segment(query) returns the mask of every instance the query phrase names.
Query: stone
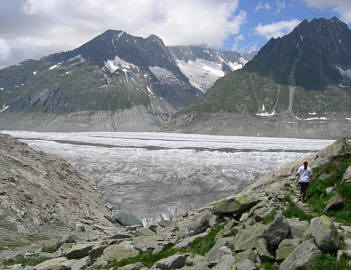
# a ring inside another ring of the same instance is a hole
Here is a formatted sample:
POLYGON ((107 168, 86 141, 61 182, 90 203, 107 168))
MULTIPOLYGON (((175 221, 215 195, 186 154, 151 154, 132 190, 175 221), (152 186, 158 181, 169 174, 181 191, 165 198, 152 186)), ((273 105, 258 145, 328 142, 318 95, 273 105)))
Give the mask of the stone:
POLYGON ((206 259, 207 258, 209 262, 216 262, 224 255, 231 255, 232 253, 230 249, 228 247, 230 244, 234 239, 235 238, 232 237, 228 238, 223 238, 219 239, 216 243, 210 250, 206 255, 206 259))
POLYGON ((248 259, 244 259, 242 260, 237 262, 236 265, 236 270, 256 270, 257 268, 255 264, 255 263, 248 259))
POLYGON ((92 262, 96 261, 97 258, 103 255, 103 251, 107 248, 107 245, 104 245, 100 244, 95 246, 89 251, 89 256, 92 262))
POLYGON ((161 260, 156 263, 156 267, 163 269, 177 269, 181 268, 185 266, 186 256, 183 254, 176 254, 174 255, 169 257, 161 260))
POLYGON ((225 221, 225 219, 223 217, 215 215, 212 215, 210 219, 209 220, 209 225, 210 227, 214 227, 216 225, 225 221))
POLYGON ((332 220, 329 218, 323 215, 324 216, 313 218, 311 222, 312 235, 314 239, 317 246, 324 252, 333 252, 337 251, 340 245, 340 242, 337 230, 332 220))
POLYGON ((326 193, 329 194, 333 191, 334 187, 330 187, 326 188, 326 193))
POLYGON ((205 233, 195 235, 184 239, 182 240, 173 247, 176 249, 186 249, 190 243, 197 239, 198 238, 203 237, 208 235, 208 232, 203 232, 205 233))
POLYGON ((105 259, 108 261, 120 260, 129 257, 134 257, 136 256, 140 253, 135 249, 130 241, 125 241, 117 245, 113 245, 109 246, 105 249, 104 250, 103 255, 103 259, 105 259))
POLYGON ((258 203, 259 201, 258 199, 247 196, 245 197, 235 197, 223 200, 218 202, 214 205, 212 209, 213 213, 219 215, 228 214, 239 215, 247 211, 252 207, 258 203))
POLYGON ((320 175, 318 179, 321 181, 325 180, 330 177, 330 175, 325 173, 321 174, 323 175, 320 175))
POLYGON ((278 214, 275 218, 273 222, 269 224, 265 231, 264 230, 263 237, 266 239, 268 247, 274 250, 277 248, 281 241, 288 237, 289 234, 291 230, 290 225, 282 214, 278 214))
POLYGON ((274 257, 270 252, 267 247, 267 243, 265 239, 263 238, 258 238, 255 243, 254 247, 261 261, 269 261, 274 260, 274 257))
POLYGON ((344 184, 351 183, 351 166, 349 166, 345 172, 343 176, 342 183, 341 182, 342 186, 344 184))
POLYGON ((314 243, 313 239, 308 239, 296 247, 281 264, 279 270, 297 270, 304 269, 308 266, 310 262, 318 256, 321 255, 321 252, 318 248, 314 243))
POLYGON ((276 251, 276 258, 275 256, 276 261, 280 261, 278 262, 285 260, 300 243, 300 240, 298 239, 284 239, 279 245, 276 251))
POLYGON ((132 264, 131 264, 121 267, 117 268, 120 270, 131 270, 138 269, 144 267, 144 264, 140 262, 132 264))
POLYGON ((68 261, 66 258, 62 257, 58 257, 58 258, 51 259, 43 262, 35 266, 34 266, 33 270, 61 270, 72 269, 64 264, 68 262, 68 261))
POLYGON ((340 228, 346 232, 351 233, 351 226, 340 226, 340 228))
POLYGON ((242 260, 244 259, 248 259, 254 262, 256 262, 256 258, 257 254, 254 250, 250 249, 245 251, 244 251, 236 254, 234 257, 237 262, 242 260))
POLYGON ((195 220, 194 222, 190 227, 190 229, 194 235, 199 234, 205 232, 208 227, 209 229, 209 219, 211 218, 211 214, 208 212, 206 212, 195 220))
POLYGON ((127 239, 131 238, 131 236, 127 234, 122 234, 124 233, 120 234, 122 233, 118 233, 113 235, 108 239, 117 239, 115 240, 123 239, 127 239))
POLYGON ((246 229, 240 230, 234 238, 233 241, 229 241, 229 243, 230 247, 237 251, 237 252, 242 251, 249 249, 251 249, 256 246, 257 239, 263 237, 263 234, 266 229, 266 225, 260 223, 256 223, 256 224, 247 227, 246 229))
POLYGON ((113 213, 112 218, 117 222, 123 226, 135 226, 135 225, 139 226, 143 226, 143 224, 141 220, 132 214, 130 213, 124 212, 126 211, 115 210, 113 213))
POLYGON ((306 221, 301 221, 298 219, 286 219, 289 225, 290 225, 292 237, 295 238, 302 239, 309 225, 310 224, 306 221))
POLYGON ((344 208, 345 204, 343 198, 338 194, 336 194, 329 200, 326 206, 323 211, 324 214, 327 211, 335 211, 344 208))
POLYGON ((149 226, 149 230, 154 231, 152 232, 157 233, 158 226, 155 224, 153 224, 149 226))
POLYGON ((77 260, 73 260, 69 261, 71 262, 71 270, 82 270, 87 268, 91 263, 91 261, 89 257, 84 257, 84 258, 77 260))
POLYGON ((229 255, 224 255, 221 259, 219 263, 212 268, 210 269, 213 270, 232 270, 235 263, 235 258, 234 260, 233 256, 228 254, 229 255))
POLYGON ((156 235, 152 236, 141 236, 133 238, 132 240, 134 248, 141 251, 153 250, 153 249, 157 248, 158 244, 158 243, 156 235))
POLYGON ((74 259, 79 259, 85 257, 89 255, 89 251, 93 248, 94 244, 89 243, 87 244, 79 244, 72 246, 72 248, 68 251, 66 255, 69 260, 74 259))
POLYGON ((303 234, 302 240, 304 241, 309 239, 313 238, 311 226, 312 225, 308 226, 306 230, 303 234))
POLYGON ((254 212, 254 216, 255 220, 259 222, 260 221, 261 221, 273 211, 273 209, 271 208, 265 207, 261 207, 263 208, 258 209, 255 211, 254 212))

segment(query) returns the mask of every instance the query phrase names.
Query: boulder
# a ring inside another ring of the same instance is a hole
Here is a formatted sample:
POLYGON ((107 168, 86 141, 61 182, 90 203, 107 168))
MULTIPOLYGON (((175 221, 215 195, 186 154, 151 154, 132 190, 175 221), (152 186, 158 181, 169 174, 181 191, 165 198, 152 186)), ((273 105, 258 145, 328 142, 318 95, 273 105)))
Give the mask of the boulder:
POLYGON ((321 251, 318 248, 314 243, 313 239, 309 239, 297 246, 290 254, 281 264, 279 270, 299 270, 304 269, 308 266, 310 262, 318 256, 321 255, 321 251))
POLYGON ((259 201, 258 199, 247 196, 245 197, 235 197, 223 200, 218 202, 214 205, 212 209, 213 213, 219 215, 228 214, 239 215, 247 211, 252 207, 258 203, 259 201))
POLYGON ((256 262, 256 258, 257 254, 254 250, 250 249, 245 251, 244 251, 236 254, 234 257, 235 261, 238 261, 236 262, 246 259, 248 259, 254 262, 256 262))
POLYGON ((266 239, 268 247, 274 250, 277 248, 281 241, 288 237, 289 234, 291 230, 290 225, 282 214, 278 214, 275 218, 273 222, 266 228, 262 236, 266 239))
POLYGON ((117 222, 123 226, 143 226, 143 224, 141 220, 132 214, 124 211, 116 210, 113 212, 112 218, 117 222))
POLYGON ((234 238, 233 241, 229 241, 229 243, 230 247, 234 249, 236 252, 243 251, 249 249, 251 249, 256 246, 257 239, 263 237, 263 234, 266 229, 265 225, 260 223, 256 223, 256 224, 247 227, 247 228, 240 231, 237 234, 234 238))
POLYGON ((210 269, 213 270, 232 270, 235 263, 235 258, 234 260, 233 256, 228 254, 229 255, 224 255, 221 259, 219 263, 212 268, 210 269))
POLYGON ((325 208, 324 207, 323 213, 330 210, 333 211, 337 210, 342 209, 345 205, 343 198, 338 194, 336 194, 329 200, 325 208))
POLYGON ((293 238, 295 238, 302 239, 309 225, 310 224, 306 221, 300 221, 300 220, 296 218, 290 219, 286 219, 291 229, 291 234, 293 238))
POLYGON ((248 259, 244 259, 242 260, 237 262, 236 265, 236 270, 256 270, 257 268, 255 264, 255 263, 248 259))
POLYGON ((84 258, 77 260, 73 260, 69 261, 71 262, 71 270, 82 270, 87 268, 91 263, 91 261, 89 257, 84 257, 84 258))
POLYGON ((203 256, 195 254, 191 254, 191 255, 187 257, 186 262, 187 267, 182 268, 182 269, 201 270, 209 270, 207 258, 203 256))
POLYGON ((94 244, 90 243, 85 244, 85 243, 83 244, 79 244, 72 246, 72 248, 68 251, 66 255, 69 260, 74 259, 80 259, 89 255, 90 250, 93 248, 94 244))
POLYGON ((124 267, 120 267, 117 269, 122 270, 132 270, 139 269, 145 266, 144 265, 144 264, 140 262, 132 264, 131 264, 123 266, 124 267))
POLYGON ((219 239, 216 243, 206 255, 206 259, 207 258, 209 262, 217 262, 222 256, 227 255, 231 255, 232 253, 230 249, 228 247, 230 244, 234 239, 235 238, 232 237, 228 238, 223 238, 219 239))
POLYGON ((317 246, 324 252, 333 252, 337 251, 340 245, 340 242, 337 230, 332 220, 329 218, 323 215, 324 216, 313 218, 311 221, 311 225, 312 235, 314 239, 317 246))
POLYGON ((103 255, 103 259, 107 260, 108 261, 120 260, 129 257, 134 257, 136 256, 140 253, 135 249, 130 241, 125 241, 117 245, 113 245, 109 246, 105 249, 104 250, 103 255))
POLYGON ((265 239, 263 238, 258 238, 255 243, 254 248, 255 248, 258 255, 261 261, 269 261, 274 260, 274 257, 267 248, 267 243, 265 239))
POLYGON ((194 221, 192 225, 191 223, 190 230, 191 230, 193 235, 199 234, 205 232, 208 227, 209 229, 209 221, 211 217, 211 214, 208 212, 207 212, 203 214, 194 221))
POLYGON ((254 216, 255 220, 259 222, 260 221, 261 221, 273 211, 273 209, 271 208, 265 207, 263 207, 254 211, 254 216))
POLYGON ((133 240, 132 240, 134 248, 138 250, 143 251, 149 250, 156 249, 158 245, 158 241, 156 235, 152 236, 141 236, 133 238, 133 240))
POLYGON ((66 266, 66 263, 69 261, 65 258, 63 257, 59 257, 57 258, 48 260, 41 263, 35 266, 34 266, 33 270, 62 270, 71 269, 70 267, 66 266))
POLYGON ((156 263, 156 267, 160 268, 161 269, 178 269, 183 267, 184 265, 185 267, 186 256, 183 254, 176 254, 174 255, 169 257, 161 260, 156 263))
POLYGON ((351 166, 349 166, 345 172, 343 176, 342 183, 340 184, 344 184, 351 183, 351 166))
POLYGON ((107 246, 107 245, 100 244, 95 246, 89 251, 89 256, 92 262, 94 262, 98 257, 102 256, 103 252, 107 246))
POLYGON ((276 258, 275 256, 276 261, 280 261, 278 262, 285 260, 300 243, 300 240, 298 239, 284 239, 279 245, 276 251, 276 258))

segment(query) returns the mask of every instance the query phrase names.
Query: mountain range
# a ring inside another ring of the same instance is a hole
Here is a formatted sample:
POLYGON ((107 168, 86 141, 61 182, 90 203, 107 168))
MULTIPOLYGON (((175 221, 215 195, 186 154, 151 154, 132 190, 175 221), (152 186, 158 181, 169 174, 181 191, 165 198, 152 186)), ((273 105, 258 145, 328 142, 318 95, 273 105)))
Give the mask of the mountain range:
POLYGON ((215 80, 236 69, 240 68, 252 58, 252 54, 241 55, 234 52, 221 52, 201 46, 167 48, 159 37, 152 35, 146 38, 136 37, 122 31, 109 30, 74 50, 50 55, 40 60, 29 60, 0 70, 0 129, 61 130, 69 131, 76 130, 147 131, 154 130, 167 121, 171 115, 190 104, 214 84, 215 80))
POLYGON ((271 39, 244 68, 233 72, 216 81, 215 85, 202 97, 176 115, 163 129, 169 131, 232 135, 275 136, 288 137, 333 138, 348 135, 351 129, 351 31, 346 24, 335 18, 329 19, 315 19, 309 22, 305 19, 289 34, 281 38, 271 39))

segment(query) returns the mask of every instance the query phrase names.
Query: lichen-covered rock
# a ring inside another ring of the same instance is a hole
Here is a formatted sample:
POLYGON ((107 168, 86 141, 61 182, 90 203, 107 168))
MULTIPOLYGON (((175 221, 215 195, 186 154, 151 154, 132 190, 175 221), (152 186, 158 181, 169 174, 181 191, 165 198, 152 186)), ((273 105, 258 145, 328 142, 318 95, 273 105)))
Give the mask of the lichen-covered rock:
POLYGON ((291 229, 291 233, 294 239, 295 238, 301 239, 304 237, 304 233, 305 233, 309 225, 310 224, 306 221, 300 221, 300 220, 296 218, 290 219, 291 218, 287 219, 286 219, 291 229))
POLYGON ((329 200, 326 206, 323 211, 323 213, 330 210, 333 211, 341 209, 345 206, 345 203, 342 197, 338 194, 336 194, 329 200))
POLYGON ((264 232, 263 237, 266 239, 268 247, 272 249, 276 249, 281 241, 288 237, 289 234, 291 230, 290 225, 282 214, 278 214, 280 215, 277 215, 273 222, 269 225, 268 226, 264 232))
POLYGON ((282 261, 288 257, 296 247, 297 246, 300 244, 300 240, 298 239, 284 239, 279 245, 276 251, 276 255, 275 259, 278 261, 282 261))
POLYGON ((303 234, 302 240, 304 241, 309 239, 313 238, 312 232, 311 225, 309 225, 306 230, 303 234))
POLYGON ((120 270, 130 270, 139 269, 145 266, 144 265, 144 264, 140 262, 132 264, 131 264, 121 267, 117 268, 120 270))
POLYGON ((314 239, 316 244, 322 251, 327 252, 332 252, 337 251, 340 245, 340 242, 337 230, 332 220, 329 218, 323 215, 324 216, 313 218, 311 221, 311 225, 312 235, 314 239))
POLYGON ((239 231, 232 241, 229 242, 230 246, 237 252, 242 251, 249 249, 251 249, 256 246, 256 243, 257 239, 263 237, 263 234, 266 228, 265 224, 257 223, 255 224, 246 228, 246 229, 239 231))
POLYGON ((254 262, 256 262, 256 258, 257 254, 254 250, 250 249, 245 251, 244 251, 236 254, 234 257, 237 262, 242 260, 244 259, 248 259, 254 262))
POLYGON ((258 238, 255 243, 254 247, 261 261, 269 261, 274 260, 274 257, 268 249, 267 247, 267 243, 265 239, 263 238, 258 238))
POLYGON ((321 254, 321 252, 318 248, 314 243, 313 239, 309 239, 304 242, 296 247, 285 260, 281 264, 279 269, 282 270, 301 270, 306 268, 312 260, 321 254))
POLYGON ((255 198, 249 197, 235 197, 227 199, 217 202, 212 209, 213 213, 218 215, 225 214, 231 214, 236 215, 241 214, 248 210, 259 202, 259 200, 255 198))
POLYGON ((66 255, 68 259, 80 259, 89 255, 90 250, 93 248, 94 244, 90 243, 86 243, 82 244, 79 244, 75 245, 68 251, 66 255))
POLYGON ((130 241, 125 241, 121 243, 116 245, 112 245, 104 249, 103 255, 103 259, 104 259, 108 261, 120 260, 129 257, 133 257, 137 256, 139 252, 135 249, 130 241))
POLYGON ((343 184, 351 183, 351 166, 349 166, 345 172, 343 176, 342 183, 343 184))
POLYGON ((181 268, 185 265, 186 257, 184 254, 176 254, 174 255, 169 257, 161 260, 156 263, 156 267, 163 269, 177 269, 181 268))
POLYGON ((205 232, 208 227, 209 229, 209 221, 211 217, 211 214, 208 212, 206 212, 200 216, 191 224, 190 229, 193 235, 199 234, 205 232))
POLYGON ((205 233, 195 235, 184 239, 182 240, 174 246, 174 248, 179 249, 186 249, 189 244, 198 238, 203 237, 209 234, 207 232, 203 232, 205 233))
POLYGON ((243 260, 236 262, 236 270, 256 270, 257 268, 255 264, 255 263, 248 259, 243 259, 243 260))
POLYGON ((235 264, 235 260, 232 255, 231 255, 227 254, 229 255, 224 255, 219 263, 212 268, 210 269, 213 270, 233 270, 233 265, 235 264))
POLYGON ((53 269, 62 270, 70 269, 71 268, 65 265, 68 261, 66 258, 62 257, 59 257, 57 258, 51 259, 43 262, 35 266, 34 266, 33 270, 49 270, 53 269))

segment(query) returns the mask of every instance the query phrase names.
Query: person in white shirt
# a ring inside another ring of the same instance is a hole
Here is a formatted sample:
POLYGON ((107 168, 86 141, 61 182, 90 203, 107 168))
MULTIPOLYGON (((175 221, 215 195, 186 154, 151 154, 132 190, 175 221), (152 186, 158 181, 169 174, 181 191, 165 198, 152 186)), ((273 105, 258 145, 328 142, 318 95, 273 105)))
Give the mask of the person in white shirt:
POLYGON ((303 166, 299 167, 299 168, 296 175, 300 177, 299 179, 300 191, 300 195, 303 202, 306 202, 306 192, 310 181, 310 177, 313 175, 312 171, 310 167, 308 167, 308 161, 306 160, 303 161, 303 166))

